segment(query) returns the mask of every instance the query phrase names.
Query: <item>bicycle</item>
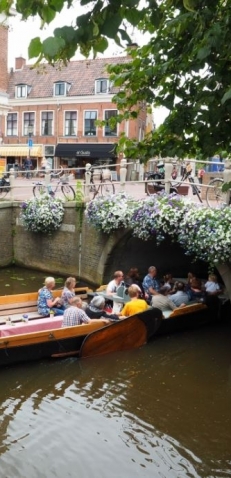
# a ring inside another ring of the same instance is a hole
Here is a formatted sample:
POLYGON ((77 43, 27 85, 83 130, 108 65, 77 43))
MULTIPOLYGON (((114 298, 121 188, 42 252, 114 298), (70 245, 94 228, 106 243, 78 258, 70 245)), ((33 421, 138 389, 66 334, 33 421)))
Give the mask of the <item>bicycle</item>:
MULTIPOLYGON (((206 201, 208 206, 211 207, 218 206, 227 205, 226 199, 227 195, 227 193, 222 191, 222 187, 225 181, 221 178, 213 178, 209 183, 206 192, 206 201)), ((231 197, 230 195, 229 201, 229 205, 231 205, 231 197)))
POLYGON ((178 189, 181 185, 187 181, 189 182, 192 189, 193 195, 196 195, 201 203, 203 202, 201 195, 200 190, 195 182, 193 177, 192 176, 192 169, 185 167, 184 167, 182 172, 182 176, 179 182, 178 183, 174 183, 175 188, 178 190, 178 189))
POLYGON ((0 199, 2 199, 10 192, 10 188, 9 173, 5 173, 0 180, 0 199))
POLYGON ((75 192, 73 188, 68 184, 68 180, 64 178, 59 178, 58 182, 57 182, 55 187, 54 187, 50 184, 47 185, 42 182, 38 182, 34 183, 33 192, 34 197, 38 198, 45 194, 49 194, 50 196, 55 197, 56 194, 60 187, 60 189, 63 195, 67 200, 71 201, 75 199, 75 192))
MULTIPOLYGON (((164 165, 160 164, 162 165, 157 166, 158 171, 150 173, 147 179, 146 189, 147 195, 152 195, 153 193, 157 193, 165 189, 165 183, 160 181, 165 179, 164 165)), ((184 182, 188 181, 192 187, 193 195, 196 194, 200 202, 202 202, 202 197, 201 199, 200 191, 196 184, 194 183, 194 179, 191 175, 192 171, 191 169, 183 168, 182 176, 179 182, 175 182, 171 183, 170 189, 170 193, 174 193, 178 194, 178 189, 184 182)))
POLYGON ((99 168, 99 174, 95 174, 95 177, 94 174, 94 168, 90 167, 87 171, 91 174, 90 179, 89 193, 90 199, 94 199, 99 192, 102 196, 107 195, 114 194, 115 192, 115 187, 111 179, 111 174, 109 178, 108 176, 110 175, 104 173, 106 170, 102 168, 99 168))
MULTIPOLYGON (((146 188, 146 192, 148 196, 150 196, 155 193, 158 193, 164 190, 165 190, 165 183, 160 181, 163 180, 165 176, 164 171, 157 171, 155 172, 149 172, 147 176, 146 188)), ((176 188, 171 186, 170 189, 170 193, 177 193, 177 189, 176 188)))

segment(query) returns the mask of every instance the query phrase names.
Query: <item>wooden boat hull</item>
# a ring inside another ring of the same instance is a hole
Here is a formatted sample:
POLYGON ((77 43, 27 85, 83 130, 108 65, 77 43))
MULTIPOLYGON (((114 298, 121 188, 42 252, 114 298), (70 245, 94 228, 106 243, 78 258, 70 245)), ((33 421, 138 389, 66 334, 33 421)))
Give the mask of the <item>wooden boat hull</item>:
POLYGON ((221 319, 221 303, 217 297, 212 296, 207 299, 205 304, 191 304, 185 307, 178 309, 173 312, 171 316, 162 320, 160 326, 156 332, 155 336, 174 333, 177 332, 196 328, 220 321, 221 319))
POLYGON ((72 355, 77 355, 86 336, 96 330, 97 330, 106 326, 100 319, 97 323, 49 330, 17 335, 12 335, 4 337, 0 337, 0 365, 8 365, 26 361, 26 362, 54 357, 64 357, 72 355))
POLYGON ((24 334, 0 337, 0 365, 8 365, 26 361, 40 360, 46 358, 58 358, 70 356, 84 357, 100 355, 116 351, 125 350, 139 347, 145 344, 155 332, 160 325, 161 321, 161 312, 156 308, 156 312, 149 310, 141 314, 106 325, 100 319, 95 323, 85 325, 48 330, 24 334))
POLYGON ((88 335, 84 340, 80 350, 79 357, 86 357, 102 355, 114 352, 137 348, 148 342, 158 329, 162 321, 162 312, 158 309, 154 308, 144 312, 127 318, 120 321, 116 322, 111 326, 106 327, 102 330, 96 331, 88 335))

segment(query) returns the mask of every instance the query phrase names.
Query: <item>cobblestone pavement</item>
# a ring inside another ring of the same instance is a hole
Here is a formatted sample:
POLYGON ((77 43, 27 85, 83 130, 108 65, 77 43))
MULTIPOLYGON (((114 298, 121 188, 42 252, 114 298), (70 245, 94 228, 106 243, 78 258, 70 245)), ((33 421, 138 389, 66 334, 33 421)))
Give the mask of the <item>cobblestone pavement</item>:
MULTIPOLYGON (((12 199, 18 201, 22 201, 29 198, 33 197, 33 192, 32 192, 34 184, 39 181, 44 182, 44 179, 34 178, 28 179, 19 177, 14 180, 15 182, 15 186, 12 192, 12 199)), ((145 182, 132 182, 130 181, 125 183, 125 191, 130 195, 136 199, 141 199, 147 197, 145 190, 145 182)), ((199 203, 197 196, 193 196, 190 188, 189 195, 194 202, 199 203)), ((121 184, 115 182, 115 191, 117 192, 121 191, 121 184)), ((69 180, 69 184, 76 190, 76 180, 69 180)), ((54 179, 51 184, 55 186, 56 182, 54 179)), ((5 199, 10 198, 10 192, 5 199)))

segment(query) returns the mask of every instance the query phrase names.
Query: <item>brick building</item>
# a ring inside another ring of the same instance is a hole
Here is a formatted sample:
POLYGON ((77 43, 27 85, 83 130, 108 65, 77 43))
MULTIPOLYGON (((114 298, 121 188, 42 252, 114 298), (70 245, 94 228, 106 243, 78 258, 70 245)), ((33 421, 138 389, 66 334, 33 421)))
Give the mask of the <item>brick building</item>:
POLYGON ((8 94, 7 96, 8 80, 7 60, 8 54, 8 26, 6 18, 3 14, 0 14, 0 146, 2 145, 3 139, 5 119, 4 118, 8 113, 9 109, 8 94))
POLYGON ((67 66, 61 68, 43 64, 37 69, 31 68, 22 57, 15 59, 15 69, 7 70, 7 28, 0 30, 1 39, 0 75, 0 89, 7 98, 10 109, 5 116, 1 116, 2 141, 0 147, 0 158, 6 158, 6 164, 14 164, 17 159, 21 167, 25 158, 30 156, 34 169, 40 169, 42 159, 45 155, 52 168, 58 168, 62 165, 71 168, 83 168, 88 161, 93 164, 108 163, 116 164, 121 159, 116 156, 115 146, 121 133, 125 133, 130 138, 137 140, 143 139, 148 117, 145 103, 138 118, 134 120, 125 121, 113 127, 107 122, 110 118, 117 115, 116 105, 111 102, 116 89, 110 82, 106 69, 106 64, 116 64, 128 61, 128 57, 99 58, 92 60, 71 61, 67 66), (105 120, 107 124, 103 127, 97 126, 96 120, 105 120))

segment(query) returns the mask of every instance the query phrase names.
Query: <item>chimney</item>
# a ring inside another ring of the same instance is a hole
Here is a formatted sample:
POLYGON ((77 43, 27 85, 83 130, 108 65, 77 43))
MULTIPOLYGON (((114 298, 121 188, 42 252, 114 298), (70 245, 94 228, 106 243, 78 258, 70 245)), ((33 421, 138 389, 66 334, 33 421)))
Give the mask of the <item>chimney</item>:
POLYGON ((23 69, 24 65, 25 67, 26 61, 22 56, 15 58, 15 70, 19 70, 23 69))
POLYGON ((135 42, 131 43, 129 43, 126 48, 126 50, 127 56, 131 58, 132 56, 132 51, 137 49, 138 48, 138 44, 135 42))

